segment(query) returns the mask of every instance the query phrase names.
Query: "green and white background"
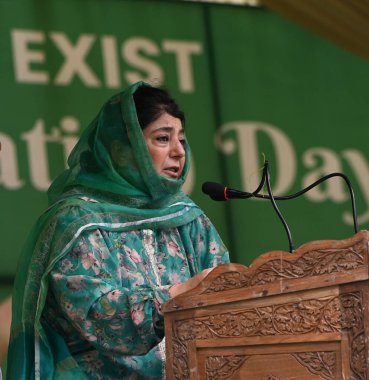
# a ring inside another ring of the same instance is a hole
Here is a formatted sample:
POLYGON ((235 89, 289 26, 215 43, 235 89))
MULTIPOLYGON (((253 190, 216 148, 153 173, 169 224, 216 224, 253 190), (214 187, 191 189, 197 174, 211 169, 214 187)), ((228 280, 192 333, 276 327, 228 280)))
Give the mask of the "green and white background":
MULTIPOLYGON (((222 182, 234 188, 252 191, 259 182, 264 156, 270 161, 273 191, 279 195, 294 193, 324 175, 336 171, 344 172, 352 181, 357 199, 360 227, 365 230, 369 224, 369 157, 368 152, 369 126, 369 63, 265 9, 174 1, 72 0, 0 0, 0 101, 1 107, 0 130, 0 213, 1 217, 0 252, 0 299, 10 292, 20 251, 29 230, 46 205, 45 193, 51 181, 65 166, 66 158, 81 132, 92 119, 106 98, 139 79, 167 86, 187 114, 187 134, 193 151, 193 168, 186 189, 212 219, 230 250, 232 261, 248 265, 261 253, 272 250, 288 250, 288 243, 284 230, 269 202, 253 200, 216 203, 201 193, 201 184, 208 180, 222 182)), ((278 204, 289 223, 296 247, 311 240, 348 238, 354 233, 349 195, 342 180, 334 179, 298 199, 278 204)))

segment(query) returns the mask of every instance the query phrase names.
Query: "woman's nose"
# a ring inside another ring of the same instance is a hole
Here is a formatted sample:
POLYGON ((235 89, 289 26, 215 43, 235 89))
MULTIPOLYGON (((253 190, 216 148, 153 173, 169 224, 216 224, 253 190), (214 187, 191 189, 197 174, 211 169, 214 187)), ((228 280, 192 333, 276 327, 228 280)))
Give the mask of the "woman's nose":
POLYGON ((171 152, 174 157, 182 157, 185 155, 185 151, 182 140, 181 142, 179 139, 174 141, 172 147, 171 152))

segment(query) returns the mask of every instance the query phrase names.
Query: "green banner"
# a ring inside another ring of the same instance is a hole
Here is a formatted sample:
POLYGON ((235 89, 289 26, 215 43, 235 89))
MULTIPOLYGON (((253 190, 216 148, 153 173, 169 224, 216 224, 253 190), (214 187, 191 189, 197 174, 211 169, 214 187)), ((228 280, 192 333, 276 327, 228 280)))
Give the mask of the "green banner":
MULTIPOLYGON (((368 160, 369 110, 366 104, 369 90, 369 63, 364 61, 270 13, 258 10, 238 12, 229 8, 212 8, 211 14, 215 65, 221 115, 217 136, 217 146, 224 153, 226 164, 226 181, 230 186, 250 191, 254 191, 259 182, 264 156, 270 161, 273 192, 277 195, 291 194, 309 185, 324 175, 334 172, 343 172, 352 180, 357 200, 358 220, 362 229, 367 228, 369 219, 369 164, 368 160)), ((334 178, 294 200, 282 201, 278 204, 288 223, 297 247, 311 240, 330 239, 344 239, 354 234, 349 193, 343 180, 334 178)), ((240 201, 231 202, 232 239, 236 260, 244 263, 266 251, 283 249, 289 250, 287 236, 270 202, 254 200, 240 201)))
POLYGON ((11 275, 15 272, 16 259, 29 229, 46 204, 45 192, 51 181, 65 166, 67 157, 82 130, 93 118, 104 101, 113 94, 134 81, 143 80, 168 87, 187 114, 187 132, 193 151, 193 169, 185 189, 198 200, 201 196, 203 205, 222 230, 224 208, 212 208, 212 202, 201 195, 201 180, 210 175, 220 180, 218 152, 212 147, 215 124, 213 113, 206 38, 201 7, 188 4, 162 2, 112 1, 62 1, 47 2, 23 1, 21 7, 19 2, 0 1, 2 54, 0 64, 2 74, 1 93, 2 115, 0 140, 2 144, 0 167, 0 199, 3 218, 1 275, 11 275), (178 28, 178 20, 191 27, 178 28))
MULTIPOLYGON (((287 236, 270 203, 262 200, 237 200, 226 203, 216 203, 201 193, 201 184, 208 180, 222 182, 233 188, 250 191, 255 189, 259 181, 264 157, 270 161, 273 192, 277 195, 291 194, 330 172, 344 172, 351 178, 357 196, 359 221, 362 228, 369 224, 369 167, 367 151, 369 112, 366 102, 369 86, 368 63, 263 9, 167 1, 60 0, 42 1, 18 1, 0 0, 1 23, 0 56, 2 118, 0 128, 0 201, 2 220, 2 239, 0 277, 13 277, 20 251, 29 230, 46 205, 45 192, 53 178, 65 167, 67 157, 81 132, 93 118, 104 101, 113 94, 134 81, 143 80, 168 87, 187 114, 186 130, 192 148, 193 168, 186 189, 214 222, 231 251, 232 260, 246 264, 263 252, 278 249, 288 250, 287 236)), ((295 200, 278 203, 290 226, 296 246, 315 239, 342 239, 354 234, 349 194, 342 179, 333 179, 295 200)))

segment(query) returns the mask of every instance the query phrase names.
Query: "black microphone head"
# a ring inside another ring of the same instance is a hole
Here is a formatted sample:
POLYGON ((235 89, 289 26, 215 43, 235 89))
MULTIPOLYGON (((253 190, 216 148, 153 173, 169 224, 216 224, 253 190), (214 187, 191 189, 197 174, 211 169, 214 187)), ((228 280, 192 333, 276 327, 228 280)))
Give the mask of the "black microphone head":
POLYGON ((223 201, 227 200, 225 193, 226 186, 223 185, 218 183, 212 182, 204 182, 202 186, 202 190, 205 194, 209 195, 211 199, 218 201, 223 201))

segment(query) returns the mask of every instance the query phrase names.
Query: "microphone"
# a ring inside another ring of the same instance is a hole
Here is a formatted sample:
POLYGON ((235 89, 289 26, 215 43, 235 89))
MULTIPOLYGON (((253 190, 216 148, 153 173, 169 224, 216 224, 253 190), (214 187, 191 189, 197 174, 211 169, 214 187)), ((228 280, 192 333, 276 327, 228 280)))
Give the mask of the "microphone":
POLYGON ((239 191, 239 190, 232 189, 219 183, 211 182, 205 182, 202 186, 202 192, 210 196, 210 198, 216 201, 225 201, 232 198, 234 199, 247 198, 254 196, 252 193, 239 191))

